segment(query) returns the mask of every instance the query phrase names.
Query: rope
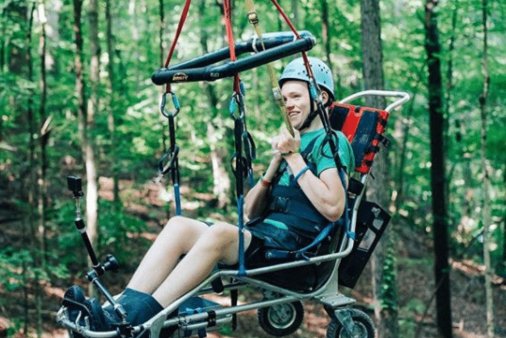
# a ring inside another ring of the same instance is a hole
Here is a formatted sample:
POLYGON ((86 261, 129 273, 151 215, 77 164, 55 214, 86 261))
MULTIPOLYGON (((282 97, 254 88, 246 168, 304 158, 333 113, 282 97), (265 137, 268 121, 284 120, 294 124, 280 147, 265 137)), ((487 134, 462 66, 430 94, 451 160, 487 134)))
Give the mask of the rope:
MULTIPOLYGON (((181 215, 182 211, 181 205, 180 188, 179 184, 180 180, 178 153, 179 148, 177 146, 175 136, 175 118, 180 109, 180 105, 176 95, 172 92, 170 83, 167 83, 165 93, 163 94, 160 108, 162 115, 166 117, 168 121, 168 125, 170 142, 170 150, 164 155, 160 161, 159 178, 160 180, 168 169, 170 170, 174 191, 176 215, 181 215), (167 95, 171 95, 174 108, 171 112, 165 109, 167 95), (163 163, 165 157, 170 157, 170 161, 168 164, 167 169, 164 168, 163 163)), ((177 29, 164 65, 165 68, 168 68, 174 52, 175 48, 189 11, 191 0, 186 0, 183 10, 181 14, 177 29)))
MULTIPOLYGON (((246 276, 244 236, 244 205, 243 178, 244 166, 242 140, 242 136, 245 131, 245 116, 243 96, 239 74, 237 72, 234 76, 233 88, 234 92, 229 110, 234 121, 235 146, 236 152, 236 165, 235 169, 238 218, 238 233, 239 237, 238 258, 239 263, 238 272, 238 276, 246 276), (232 102, 236 103, 239 109, 239 114, 235 115, 235 109, 232 102)), ((229 45, 230 60, 233 62, 237 60, 235 52, 235 45, 232 27, 231 14, 231 5, 230 0, 224 0, 223 4, 224 8, 224 15, 228 45, 229 45)))
MULTIPOLYGON (((283 98, 281 92, 278 81, 273 68, 270 64, 267 64, 268 73, 270 78, 273 96, 275 101, 280 109, 284 122, 288 130, 293 137, 295 135, 291 124, 289 120, 285 103, 283 98)), ((261 43, 263 50, 266 50, 265 45, 262 38, 262 32, 258 24, 259 20, 255 7, 253 0, 246 0, 246 6, 248 13, 248 21, 252 24, 259 39, 261 43)))
MULTIPOLYGON (((320 94, 320 90, 318 85, 314 77, 313 71, 310 66, 309 60, 306 53, 302 51, 302 57, 309 77, 311 81, 310 82, 311 86, 310 87, 310 94, 313 99, 321 101, 320 94)), ((298 39, 301 39, 300 35, 291 21, 279 4, 276 0, 270 0, 274 5, 287 24, 298 39)))
MULTIPOLYGON (((191 2, 191 0, 186 0, 183 10, 180 17, 174 40, 173 40, 167 57, 164 66, 166 68, 168 68, 170 61, 172 58, 178 39, 183 27, 187 17, 189 10, 191 2)), ((166 87, 166 91, 167 93, 171 92, 171 90, 170 83, 168 83, 166 87)))
MULTIPOLYGON (((230 0, 224 0, 224 12, 227 40, 229 46, 230 58, 232 62, 237 60, 235 52, 235 44, 232 27, 231 16, 231 7, 230 0)), ((234 74, 234 84, 233 89, 236 94, 241 94, 240 85, 240 81, 239 74, 234 74)))

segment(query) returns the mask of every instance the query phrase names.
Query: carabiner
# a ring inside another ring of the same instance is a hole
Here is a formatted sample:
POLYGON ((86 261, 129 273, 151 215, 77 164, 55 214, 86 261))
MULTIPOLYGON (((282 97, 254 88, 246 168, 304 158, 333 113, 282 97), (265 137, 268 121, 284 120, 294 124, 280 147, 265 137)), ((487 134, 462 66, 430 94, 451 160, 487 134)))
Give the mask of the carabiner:
POLYGON ((234 120, 238 120, 243 118, 245 114, 244 113, 244 105, 242 99, 242 94, 241 94, 234 92, 233 96, 232 94, 231 100, 229 104, 229 112, 231 116, 234 120), (239 107, 239 113, 237 116, 236 112, 239 107))
POLYGON ((176 94, 171 91, 169 92, 165 92, 162 96, 160 103, 160 111, 163 116, 168 118, 177 116, 180 110, 180 106, 179 101, 176 95, 176 94), (171 94, 172 102, 174 108, 173 112, 166 109, 166 103, 167 99, 166 98, 167 94, 171 94))

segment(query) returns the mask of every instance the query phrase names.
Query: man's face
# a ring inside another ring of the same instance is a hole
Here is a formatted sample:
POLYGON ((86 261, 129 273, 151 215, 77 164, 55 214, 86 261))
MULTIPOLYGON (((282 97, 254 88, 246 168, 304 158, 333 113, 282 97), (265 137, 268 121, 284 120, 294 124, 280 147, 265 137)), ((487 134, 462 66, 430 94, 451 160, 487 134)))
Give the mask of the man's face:
POLYGON ((293 80, 289 80, 284 83, 281 89, 281 92, 285 101, 288 117, 292 127, 298 130, 300 129, 310 112, 310 99, 307 82, 293 80))

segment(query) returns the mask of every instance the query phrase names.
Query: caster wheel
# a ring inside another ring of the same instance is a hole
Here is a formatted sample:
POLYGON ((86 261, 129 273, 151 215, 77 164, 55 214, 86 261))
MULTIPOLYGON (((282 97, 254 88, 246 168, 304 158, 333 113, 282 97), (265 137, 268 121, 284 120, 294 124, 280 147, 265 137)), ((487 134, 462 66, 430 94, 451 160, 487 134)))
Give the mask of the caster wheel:
POLYGON ((354 325, 351 335, 337 319, 333 319, 329 325, 327 331, 327 338, 375 338, 375 332, 374 325, 371 319, 367 314, 360 310, 356 309, 349 309, 350 315, 354 325))
POLYGON ((265 332, 271 335, 279 337, 289 335, 297 330, 302 322, 304 315, 304 310, 301 302, 298 301, 290 303, 280 304, 265 308, 258 309, 258 320, 260 325, 265 332))

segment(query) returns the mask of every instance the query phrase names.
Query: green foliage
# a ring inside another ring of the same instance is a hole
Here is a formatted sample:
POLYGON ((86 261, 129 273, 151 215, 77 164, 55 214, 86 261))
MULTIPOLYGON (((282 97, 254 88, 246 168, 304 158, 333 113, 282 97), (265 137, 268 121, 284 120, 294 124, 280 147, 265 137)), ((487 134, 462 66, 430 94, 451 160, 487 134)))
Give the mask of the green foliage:
POLYGON ((387 248, 384 262, 383 271, 383 283, 381 286, 381 297, 380 295, 382 309, 383 309, 390 313, 398 313, 398 301, 396 281, 396 267, 395 248, 393 240, 390 240, 389 244, 387 248))
POLYGON ((399 336, 406 337, 414 337, 417 327, 417 318, 423 314, 425 310, 425 305, 422 300, 418 299, 411 299, 408 303, 400 308, 400 312, 402 315, 399 321, 399 336))
MULTIPOLYGON (((39 267, 28 248, 10 243, 0 251, 0 281, 9 290, 19 291, 25 281, 36 277, 53 282, 80 274, 86 267, 86 253, 74 225, 74 205, 65 191, 65 177, 70 174, 82 175, 85 171, 78 128, 72 1, 46 2, 48 21, 46 76, 48 91, 44 117, 39 112, 41 107, 39 42, 41 24, 37 10, 34 17, 31 46, 27 41, 28 9, 33 2, 7 0, 0 7, 0 220, 24 217, 31 212, 38 222, 38 201, 28 202, 29 190, 37 197, 40 187, 29 180, 40 175, 40 127, 47 116, 53 117, 47 152, 47 210, 46 220, 49 273, 39 267), (28 74, 27 53, 32 55, 32 80, 28 74), (30 163, 30 135, 34 141, 34 163, 30 163), (29 135, 30 122, 35 134, 29 135), (31 268, 22 274, 23 266, 31 268), (34 113, 29 122, 29 109, 34 113)), ((171 43, 182 6, 180 1, 165 1, 164 50, 160 56, 158 0, 139 1, 112 2, 113 55, 108 55, 105 38, 104 6, 100 4, 101 73, 99 91, 99 107, 91 133, 94 143, 98 175, 102 179, 118 176, 122 183, 121 200, 118 205, 109 198, 100 197, 98 252, 111 251, 122 261, 132 260, 132 250, 140 243, 127 235, 156 230, 130 208, 130 201, 148 204, 134 193, 157 174, 157 162, 169 145, 167 121, 157 111, 162 89, 151 84, 149 77, 159 66, 171 43), (112 61, 115 81, 109 89, 107 63, 112 61), (115 126, 114 135, 109 128, 109 111, 113 111, 115 126)), ((482 223, 480 219, 483 170, 480 160, 480 115, 478 99, 483 87, 481 7, 478 2, 440 1, 438 8, 442 67, 444 75, 447 128, 446 145, 448 202, 452 258, 469 258, 482 262, 482 223), (452 63, 452 88, 447 74, 452 63), (456 26, 452 26, 452 17, 456 9, 456 26), (449 47, 452 36, 455 40, 453 52, 449 47)), ((409 237, 431 238, 431 190, 426 61, 424 46, 424 7, 421 1, 403 2, 381 1, 383 56, 386 89, 409 91, 413 101, 391 114, 387 130, 393 142, 389 157, 392 185, 398 196, 395 219, 409 237)), ((217 149, 222 156, 222 165, 232 182, 227 205, 217 211, 209 200, 199 200, 197 210, 184 210, 197 217, 219 216, 234 222, 237 215, 230 162, 233 155, 233 124, 228 111, 233 81, 225 79, 208 84, 216 93, 217 104, 211 105, 206 85, 199 83, 177 84, 172 87, 183 107, 176 119, 183 201, 190 201, 200 194, 213 194, 212 151, 217 149), (209 125, 214 127, 215 133, 211 138, 209 125)), ((504 113, 506 80, 505 3, 496 1, 490 3, 489 52, 490 91, 487 103, 487 157, 492 188, 492 261, 499 267, 503 256, 505 197, 504 177, 506 158, 504 148, 506 117, 504 113)), ((337 97, 341 98, 363 89, 359 2, 353 1, 329 2, 331 60, 336 77, 337 97)), ((271 98, 266 66, 240 74, 246 89, 247 124, 257 145, 256 176, 263 171, 270 157, 270 139, 282 124, 282 118, 271 98)), ((191 8, 189 23, 184 28, 171 65, 203 54, 201 39, 204 32, 208 49, 213 51, 226 45, 218 6, 213 1, 207 0, 204 13, 197 19, 197 5, 191 8)), ((323 57, 321 2, 305 0, 281 3, 299 28, 311 31, 319 42, 310 55, 323 57)), ((384 267, 383 307, 397 311, 395 253, 390 251, 384 267)), ((416 316, 423 311, 421 300, 401 304, 401 336, 412 336, 416 316)), ((288 30, 268 2, 257 2, 263 32, 288 30)), ((234 31, 236 38, 246 39, 253 35, 242 1, 234 4, 234 31)), ((83 53, 85 90, 89 95, 89 27, 86 1, 82 18, 84 45, 83 53)), ((147 205, 149 219, 164 218, 155 206, 147 205)), ((291 58, 287 58, 271 63, 278 73, 291 58)), ((111 193, 102 186, 101 194, 111 193)))
POLYGON ((7 291, 12 292, 24 287, 27 283, 29 279, 33 279, 35 272, 27 268, 33 264, 32 253, 28 250, 22 250, 18 251, 11 247, 10 248, 6 248, 0 251, 0 281, 7 291))
POLYGON ((128 238, 128 234, 137 234, 146 229, 146 225, 139 219, 128 214, 122 209, 120 205, 115 205, 115 203, 102 200, 100 202, 100 215, 99 219, 100 229, 100 240, 99 245, 100 251, 107 251, 102 254, 114 253, 119 261, 127 261, 133 257, 130 257, 132 252, 129 248, 130 245, 135 245, 128 238))

